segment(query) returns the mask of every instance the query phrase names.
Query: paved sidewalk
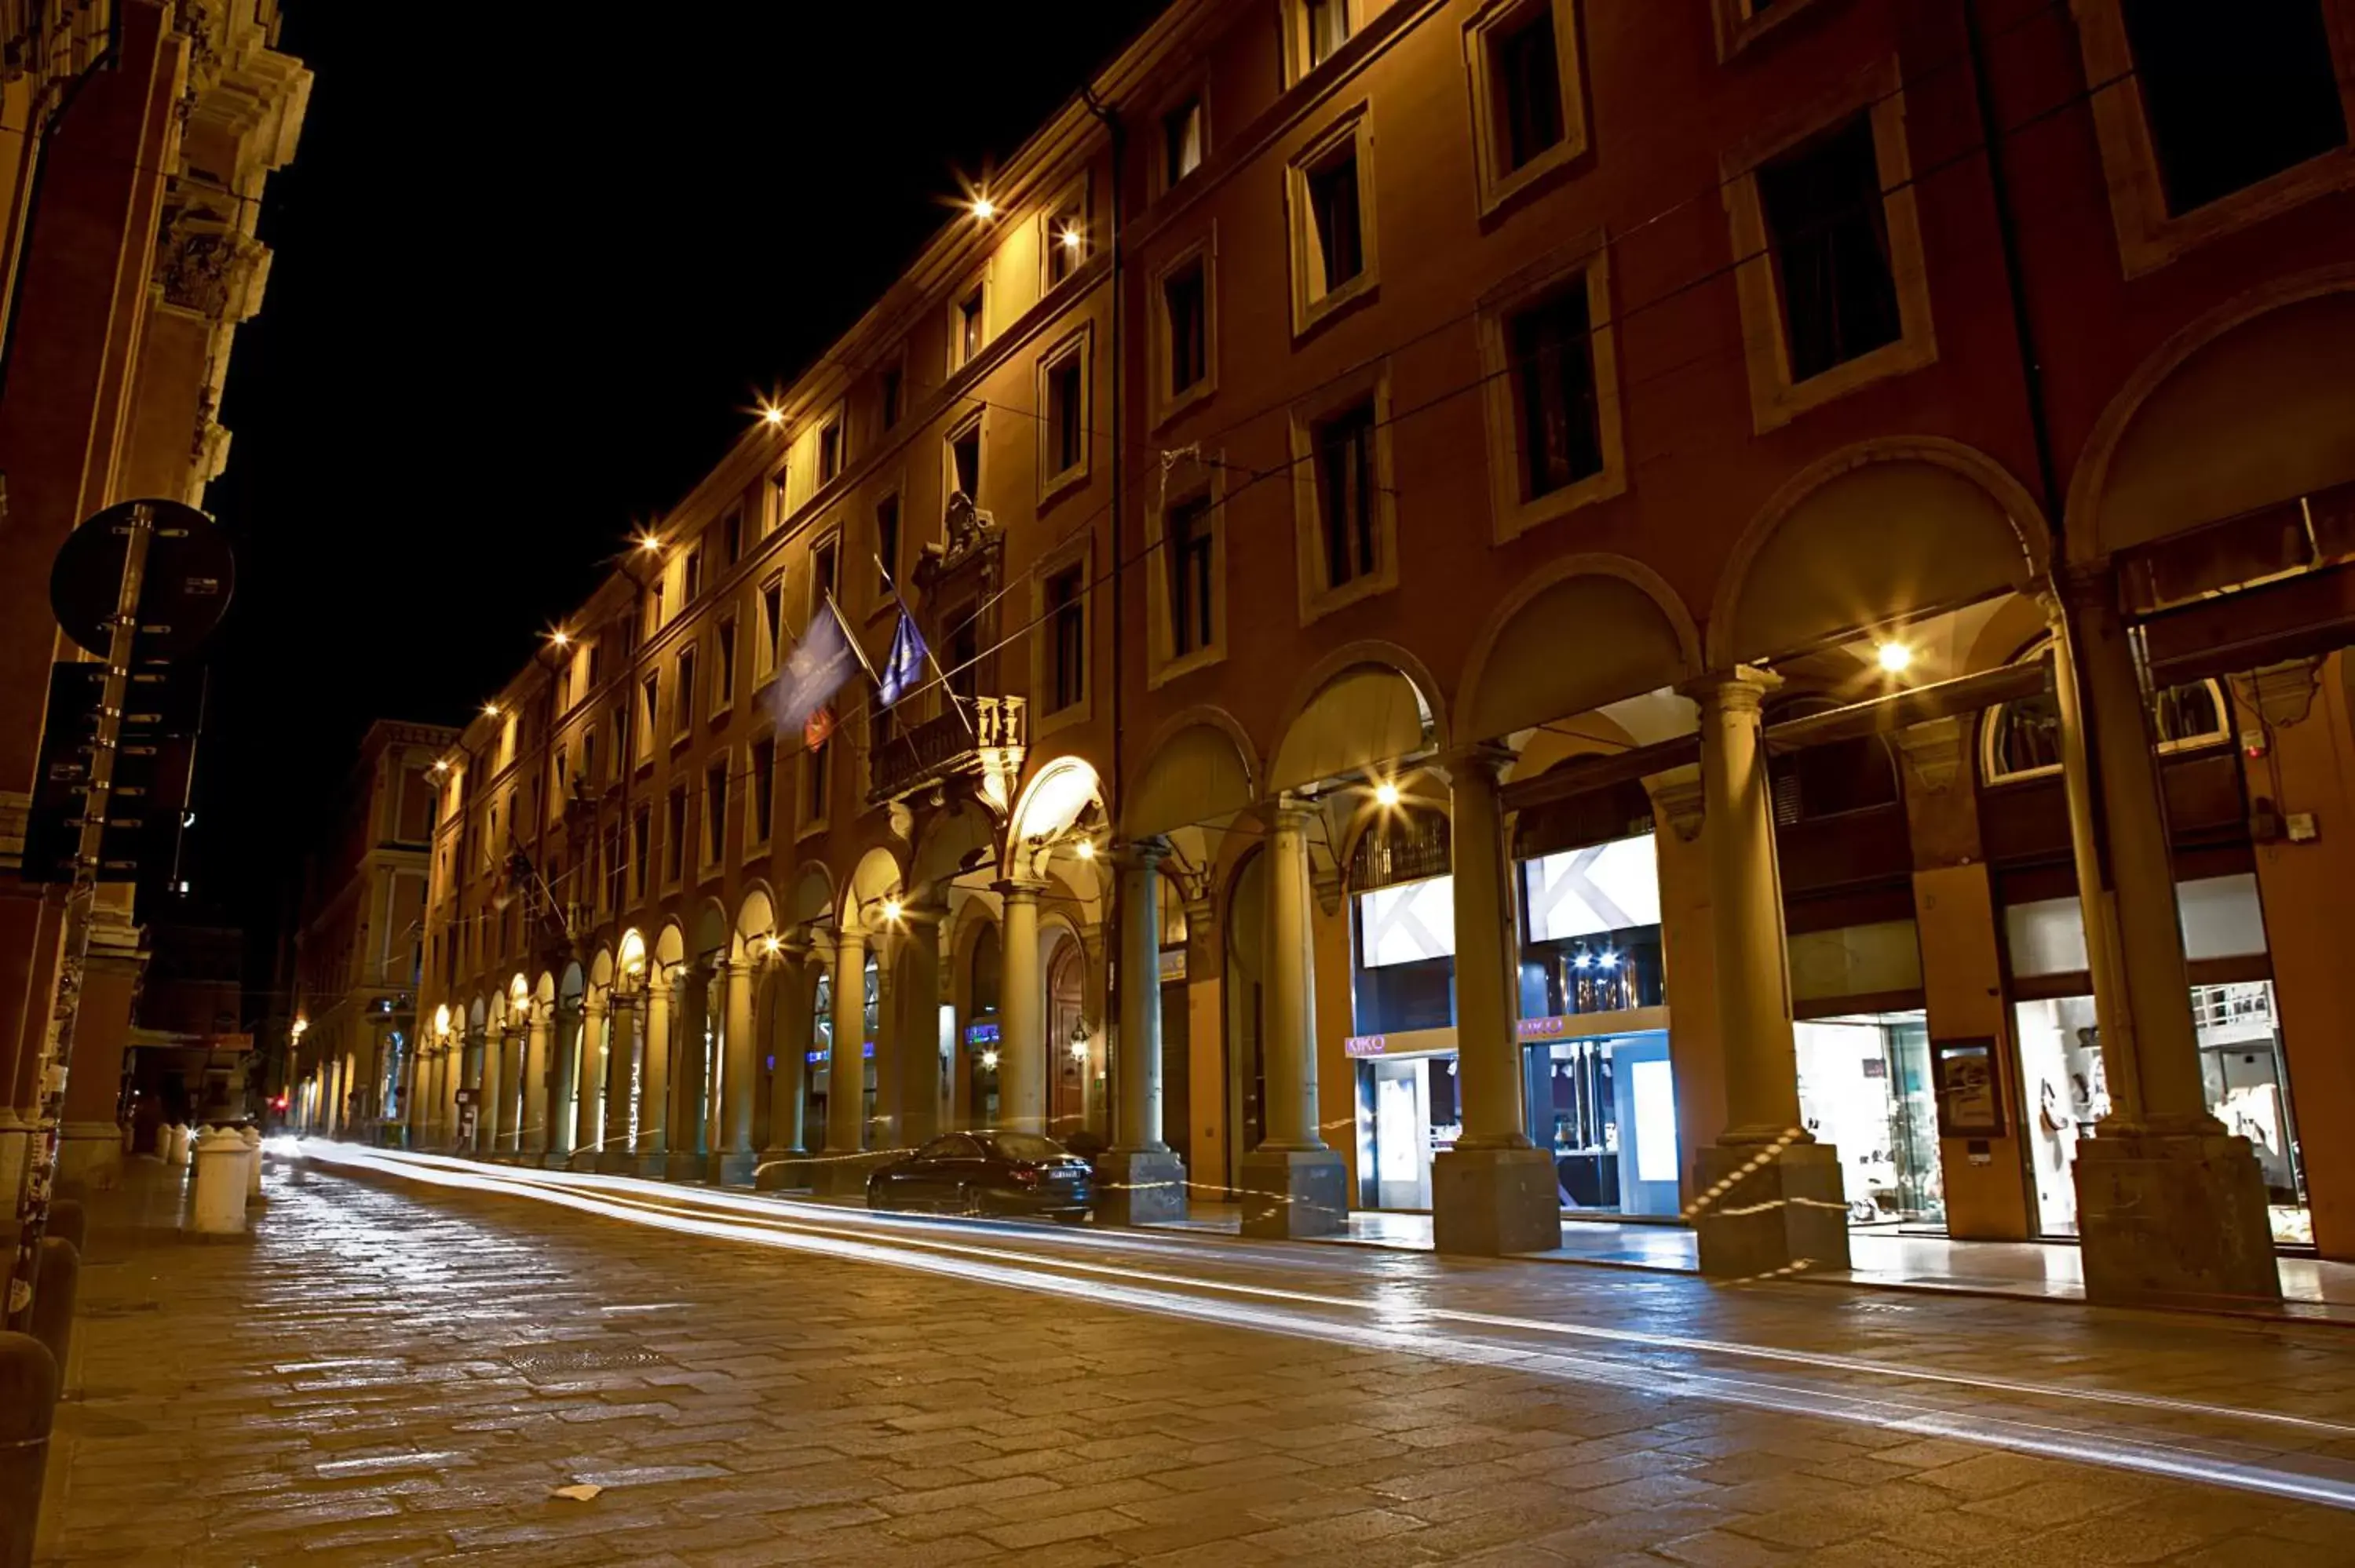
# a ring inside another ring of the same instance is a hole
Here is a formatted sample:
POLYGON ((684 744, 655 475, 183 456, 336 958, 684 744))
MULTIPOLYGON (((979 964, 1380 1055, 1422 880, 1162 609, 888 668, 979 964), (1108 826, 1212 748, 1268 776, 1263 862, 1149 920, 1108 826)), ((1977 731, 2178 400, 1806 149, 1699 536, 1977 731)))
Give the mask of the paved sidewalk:
MULTIPOLYGON (((250 1242, 197 1245, 155 1226, 176 1195, 154 1167, 98 1207, 71 1401, 61 1412, 45 1562, 116 1564, 602 1563, 1178 1564, 2355 1564, 2355 1513, 1891 1430, 1242 1327, 659 1230, 503 1196, 275 1167, 272 1204, 250 1242), (604 1489, 585 1503, 551 1495, 578 1482, 604 1489)), ((2355 1399, 2355 1365, 2236 1330, 2123 1317, 2100 1341, 2021 1346, 2023 1366, 2207 1346, 2200 1376, 2221 1387, 2234 1358, 2307 1369, 2311 1410, 2335 1416, 2355 1399)), ((1481 1289, 1527 1294, 1530 1277, 1642 1295, 1670 1283, 1495 1266, 1465 1276, 1481 1289)), ((1412 1319, 1427 1262, 1366 1259, 1412 1319)), ((2319 1464, 2355 1462, 2355 1439, 2328 1425, 2299 1440, 2319 1464)), ((1344 1262, 1332 1248, 1299 1248, 1303 1282, 1344 1262)), ((1875 1350, 1893 1350, 1902 1319, 1877 1331, 1875 1350)))

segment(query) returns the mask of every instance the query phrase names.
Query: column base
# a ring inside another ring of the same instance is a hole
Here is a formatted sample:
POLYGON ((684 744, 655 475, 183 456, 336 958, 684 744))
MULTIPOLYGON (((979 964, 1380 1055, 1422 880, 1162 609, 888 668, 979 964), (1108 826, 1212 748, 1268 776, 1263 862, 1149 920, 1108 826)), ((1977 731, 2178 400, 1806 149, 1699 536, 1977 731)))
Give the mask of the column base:
POLYGON ((1740 1280, 1783 1273, 1845 1271, 1850 1267, 1846 1202, 1837 1150, 1826 1143, 1795 1144, 1766 1159, 1764 1144, 1719 1144, 1701 1148, 1696 1160, 1697 1183, 1702 1195, 1694 1220, 1701 1274, 1713 1279, 1740 1280))
POLYGON ((812 1185, 805 1151, 799 1149, 773 1149, 762 1151, 756 1160, 751 1184, 758 1191, 806 1190, 812 1185))
POLYGON ((710 1155, 706 1163, 704 1181, 716 1187, 749 1188, 753 1186, 758 1157, 747 1150, 740 1152, 720 1152, 710 1155))
POLYGON ((110 1190, 120 1184, 123 1159, 121 1129, 112 1123, 67 1122, 61 1129, 55 1184, 58 1188, 77 1187, 91 1191, 110 1190))
POLYGON ((572 1163, 577 1157, 568 1150, 548 1150, 538 1160, 540 1169, 558 1171, 578 1168, 572 1163))
POLYGON ((626 1157, 626 1173, 649 1181, 666 1181, 670 1156, 666 1150, 634 1154, 626 1157))
POLYGON ((2074 1172, 2086 1299, 2101 1304, 2201 1306, 2276 1302, 2282 1294, 2262 1172, 2246 1139, 2217 1133, 2115 1133, 2105 1130, 2078 1143, 2074 1172))
POLYGON ((1242 1234, 1261 1238, 1310 1237, 1332 1234, 1347 1226, 1347 1167, 1338 1154, 1329 1150, 1263 1150, 1248 1152, 1240 1162, 1240 1184, 1243 1208, 1242 1234))
POLYGON ((1457 1148, 1438 1152, 1433 1159, 1432 1180, 1434 1250, 1438 1253, 1488 1256, 1553 1250, 1562 1245, 1561 1210, 1554 1163, 1548 1152, 1532 1148, 1457 1148))
POLYGON ((581 1149, 573 1151, 567 1159, 565 1168, 574 1172, 593 1173, 602 1170, 600 1151, 594 1149, 581 1149))
POLYGON ((895 1158, 889 1153, 826 1151, 813 1158, 808 1171, 815 1195, 834 1197, 865 1197, 868 1180, 873 1171, 895 1158))
POLYGON ((1095 1160, 1094 1218, 1103 1224, 1138 1225, 1182 1220, 1188 1214, 1188 1190, 1183 1160, 1176 1151, 1165 1148, 1157 1150, 1109 1150, 1095 1160))
POLYGON ((663 1178, 666 1181, 687 1183, 703 1181, 707 1177, 708 1156, 690 1152, 673 1152, 666 1157, 663 1178))

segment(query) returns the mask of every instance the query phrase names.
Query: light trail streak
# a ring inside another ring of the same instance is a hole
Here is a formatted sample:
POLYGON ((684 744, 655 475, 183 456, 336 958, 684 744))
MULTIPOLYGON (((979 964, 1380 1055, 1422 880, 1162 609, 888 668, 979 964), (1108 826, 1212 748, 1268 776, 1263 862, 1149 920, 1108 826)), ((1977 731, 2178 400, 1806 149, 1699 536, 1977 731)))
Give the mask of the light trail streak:
POLYGON ((1432 1307, 1400 1309, 1398 1304, 1132 1269, 898 1234, 890 1242, 864 1238, 853 1228, 780 1217, 773 1203, 713 1192, 645 1193, 586 1173, 512 1171, 429 1156, 304 1146, 306 1158, 469 1191, 504 1191, 591 1214, 704 1238, 800 1251, 1218 1325, 1476 1365, 1496 1366, 1653 1397, 1666 1394, 1854 1423, 2355 1510, 2355 1468, 2331 1459, 2281 1454, 2233 1439, 2204 1438, 2202 1446, 2126 1434, 2095 1434, 2036 1420, 1914 1404, 1899 1398, 1617 1359, 1594 1361, 1433 1329, 1441 1322, 1594 1340, 1690 1354, 1745 1357, 1802 1367, 2078 1403, 2123 1405, 2232 1422, 2280 1425, 2332 1436, 2355 1436, 2355 1427, 2304 1417, 2104 1390, 2083 1390, 1913 1369, 1868 1360, 1432 1307), (1210 1300, 1176 1291, 1213 1293, 1413 1322, 1415 1330, 1335 1321, 1283 1306, 1210 1300), (698 1207, 731 1211, 741 1217, 725 1220, 691 1212, 698 1207))

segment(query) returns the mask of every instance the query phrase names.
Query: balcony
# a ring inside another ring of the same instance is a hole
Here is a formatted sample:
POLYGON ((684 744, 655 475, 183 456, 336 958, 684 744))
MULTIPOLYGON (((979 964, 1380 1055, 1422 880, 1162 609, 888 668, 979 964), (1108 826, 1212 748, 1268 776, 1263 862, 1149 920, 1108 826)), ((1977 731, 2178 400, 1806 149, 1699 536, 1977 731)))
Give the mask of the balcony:
POLYGON ((977 696, 963 713, 954 709, 900 732, 876 747, 870 758, 869 802, 884 803, 960 776, 980 776, 985 783, 1010 779, 1018 771, 1026 743, 1025 697, 1010 696, 977 696))

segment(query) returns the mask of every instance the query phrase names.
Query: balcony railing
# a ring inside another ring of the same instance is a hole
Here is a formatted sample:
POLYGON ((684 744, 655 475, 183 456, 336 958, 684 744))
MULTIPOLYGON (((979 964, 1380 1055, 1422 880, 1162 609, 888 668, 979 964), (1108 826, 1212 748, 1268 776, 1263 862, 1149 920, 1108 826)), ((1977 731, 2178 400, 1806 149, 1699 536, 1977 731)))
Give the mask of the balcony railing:
POLYGON ((1025 699, 1018 696, 983 696, 973 700, 963 714, 954 709, 895 734, 877 747, 870 759, 869 800, 879 802, 894 799, 954 775, 977 772, 1003 761, 1009 751, 1017 761, 1026 740, 1025 699))

